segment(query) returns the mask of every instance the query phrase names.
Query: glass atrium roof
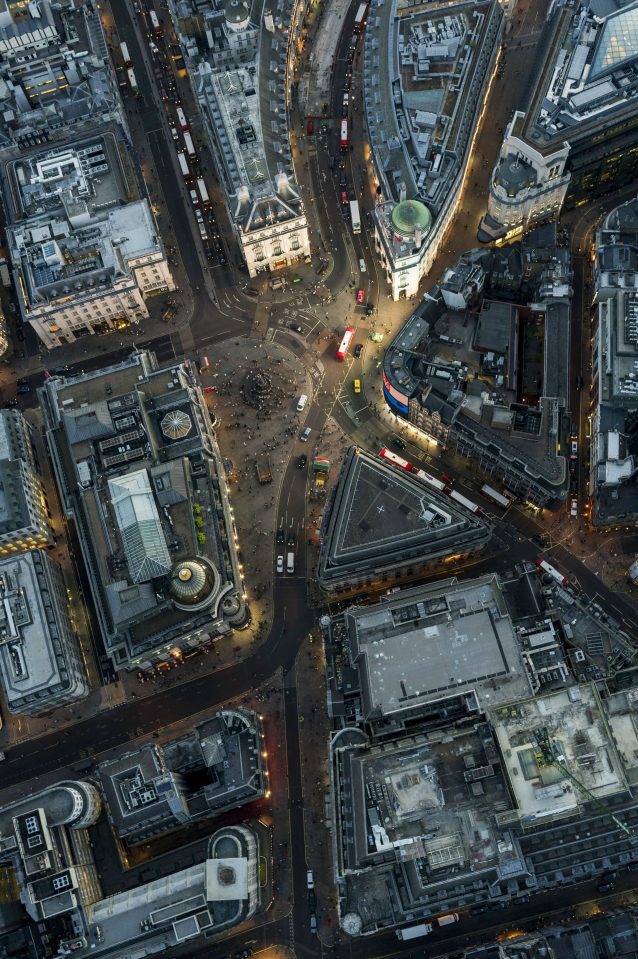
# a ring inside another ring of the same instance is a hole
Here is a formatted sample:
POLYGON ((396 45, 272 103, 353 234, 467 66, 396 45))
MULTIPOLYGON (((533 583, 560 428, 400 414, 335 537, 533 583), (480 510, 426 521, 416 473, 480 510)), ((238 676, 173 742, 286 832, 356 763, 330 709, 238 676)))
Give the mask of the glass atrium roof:
POLYGON ((170 571, 172 563, 164 535, 159 515, 155 504, 146 469, 143 469, 108 480, 108 486, 115 517, 121 536, 129 573, 134 583, 144 582, 165 575, 170 571))
POLYGON ((589 77, 592 80, 628 61, 638 56, 638 2, 629 8, 618 12, 609 17, 602 27, 596 46, 589 77))

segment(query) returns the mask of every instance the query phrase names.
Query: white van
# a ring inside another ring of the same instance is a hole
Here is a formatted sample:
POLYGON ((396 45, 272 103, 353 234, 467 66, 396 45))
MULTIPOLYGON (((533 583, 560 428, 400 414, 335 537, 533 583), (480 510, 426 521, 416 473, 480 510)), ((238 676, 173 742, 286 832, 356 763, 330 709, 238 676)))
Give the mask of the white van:
POLYGON ((362 258, 359 259, 359 264, 360 272, 365 273, 367 270, 365 260, 362 258))
POLYGON ((287 552, 287 563, 286 567, 287 573, 294 573, 295 565, 295 556, 294 552, 287 552))
POLYGON ((306 406, 308 399, 308 395, 302 394, 299 398, 297 405, 297 412, 302 412, 306 406))

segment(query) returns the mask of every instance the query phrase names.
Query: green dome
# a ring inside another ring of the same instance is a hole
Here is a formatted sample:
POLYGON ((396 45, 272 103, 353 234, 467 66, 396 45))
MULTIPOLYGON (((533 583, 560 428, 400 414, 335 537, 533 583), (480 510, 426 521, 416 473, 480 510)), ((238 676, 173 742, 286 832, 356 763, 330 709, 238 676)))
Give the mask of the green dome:
POLYGON ((431 213, 423 203, 417 200, 404 200, 396 205, 391 214, 392 225, 398 234, 408 237, 413 237, 419 228, 423 236, 429 231, 432 221, 431 213))

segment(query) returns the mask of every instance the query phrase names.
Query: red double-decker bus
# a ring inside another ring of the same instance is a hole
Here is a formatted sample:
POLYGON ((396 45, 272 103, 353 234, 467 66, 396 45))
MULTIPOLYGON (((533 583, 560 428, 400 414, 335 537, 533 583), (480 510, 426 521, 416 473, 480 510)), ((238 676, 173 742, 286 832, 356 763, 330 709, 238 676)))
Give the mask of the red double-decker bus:
POLYGON ((338 360, 344 360, 346 356, 355 333, 355 329, 351 327, 348 327, 345 332, 336 354, 338 360))
POLYGON ((340 149, 345 152, 348 148, 348 122, 346 118, 341 121, 340 142, 340 149))

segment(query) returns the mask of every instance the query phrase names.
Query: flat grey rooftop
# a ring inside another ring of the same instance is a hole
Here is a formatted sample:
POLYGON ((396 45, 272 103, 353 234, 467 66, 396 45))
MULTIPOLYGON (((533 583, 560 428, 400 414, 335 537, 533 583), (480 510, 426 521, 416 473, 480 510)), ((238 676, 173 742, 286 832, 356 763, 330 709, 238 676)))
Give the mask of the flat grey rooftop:
POLYGON ((477 319, 474 337, 474 349, 482 351, 493 351, 501 353, 516 349, 516 306, 511 303, 492 300, 492 301, 485 300, 477 319))
POLYGON ((367 713, 386 715, 408 709, 421 704, 458 696, 473 690, 480 706, 509 700, 530 690, 510 617, 506 612, 500 588, 495 578, 488 576, 459 585, 453 581, 404 591, 394 599, 368 607, 349 610, 346 617, 353 658, 359 667, 362 691, 367 713))
POLYGON ((489 530, 483 522, 445 496, 427 487, 418 479, 387 464, 379 458, 354 447, 347 453, 331 507, 325 514, 319 578, 331 582, 343 578, 363 576, 384 570, 397 569, 409 563, 423 562, 459 551, 471 544, 482 545, 489 537, 489 530))

